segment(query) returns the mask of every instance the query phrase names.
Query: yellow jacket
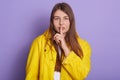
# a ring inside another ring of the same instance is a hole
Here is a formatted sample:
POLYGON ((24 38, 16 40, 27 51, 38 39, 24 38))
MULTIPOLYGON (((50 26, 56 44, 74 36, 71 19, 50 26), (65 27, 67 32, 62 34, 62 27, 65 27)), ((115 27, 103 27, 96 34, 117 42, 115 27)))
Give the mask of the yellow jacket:
MULTIPOLYGON (((45 33, 35 39, 32 44, 29 54, 26 67, 26 76, 25 80, 55 80, 53 79, 54 77, 54 71, 56 60, 56 55, 57 55, 55 50, 53 46, 53 45, 50 44, 50 35, 47 30, 45 33)), ((87 76, 90 70, 90 65, 91 65, 90 63, 91 49, 88 43, 84 40, 80 38, 78 38, 78 40, 80 44, 83 51, 84 56, 82 60, 72 51, 70 53, 68 56, 69 57, 64 58, 63 62, 62 63, 61 71, 60 80, 84 80, 87 76)))

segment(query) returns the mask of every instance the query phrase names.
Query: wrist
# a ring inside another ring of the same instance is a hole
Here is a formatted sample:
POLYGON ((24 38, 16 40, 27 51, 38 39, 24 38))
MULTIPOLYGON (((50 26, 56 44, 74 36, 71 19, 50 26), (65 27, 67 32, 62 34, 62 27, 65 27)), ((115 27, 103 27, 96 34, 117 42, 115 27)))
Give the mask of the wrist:
POLYGON ((64 51, 65 57, 67 57, 69 55, 70 51, 70 49, 69 48, 65 48, 64 51))

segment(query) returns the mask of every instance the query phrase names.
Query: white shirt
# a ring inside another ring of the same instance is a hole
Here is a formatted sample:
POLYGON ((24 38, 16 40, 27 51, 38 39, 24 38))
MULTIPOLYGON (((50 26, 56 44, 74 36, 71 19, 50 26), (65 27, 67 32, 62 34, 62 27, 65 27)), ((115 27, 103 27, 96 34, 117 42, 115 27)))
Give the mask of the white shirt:
POLYGON ((60 72, 55 71, 54 74, 54 80, 60 80, 60 72))

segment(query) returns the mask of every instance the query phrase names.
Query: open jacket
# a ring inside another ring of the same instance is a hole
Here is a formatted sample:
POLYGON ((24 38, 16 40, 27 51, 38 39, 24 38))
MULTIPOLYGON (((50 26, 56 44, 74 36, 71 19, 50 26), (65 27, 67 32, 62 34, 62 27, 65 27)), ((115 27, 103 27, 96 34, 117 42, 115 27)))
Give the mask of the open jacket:
MULTIPOLYGON (((50 37, 51 39, 50 34, 48 30, 46 32, 36 38, 33 42, 31 46, 31 47, 28 58, 26 68, 26 76, 25 80, 54 80, 54 67, 55 69, 56 59, 57 53, 54 47, 50 42, 50 37)), ((67 57, 65 58, 63 58, 62 66, 61 67, 60 80, 84 80, 87 76, 90 70, 90 64, 91 66, 90 59, 91 53, 91 49, 88 43, 84 40, 79 37, 78 36, 78 41, 82 49, 84 57, 83 58, 82 60, 79 56, 76 55, 74 51, 71 51, 67 57)))

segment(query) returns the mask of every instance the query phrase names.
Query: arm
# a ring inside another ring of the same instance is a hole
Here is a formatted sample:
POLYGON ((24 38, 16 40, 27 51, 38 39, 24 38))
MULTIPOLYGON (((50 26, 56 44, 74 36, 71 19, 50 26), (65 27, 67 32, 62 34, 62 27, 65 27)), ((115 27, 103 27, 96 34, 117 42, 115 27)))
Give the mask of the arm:
POLYGON ((39 76, 38 74, 39 68, 39 53, 38 55, 39 51, 38 50, 39 48, 37 40, 34 40, 31 46, 31 47, 28 58, 26 68, 26 76, 25 80, 38 80, 39 76))
POLYGON ((62 63, 63 67, 66 69, 69 74, 73 79, 74 80, 81 80, 86 78, 90 70, 90 66, 91 64, 90 63, 91 49, 89 45, 86 41, 82 41, 81 43, 83 44, 81 45, 83 52, 84 56, 82 60, 81 59, 80 57, 76 55, 72 50, 67 57, 66 57, 62 63))

